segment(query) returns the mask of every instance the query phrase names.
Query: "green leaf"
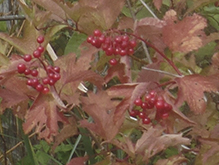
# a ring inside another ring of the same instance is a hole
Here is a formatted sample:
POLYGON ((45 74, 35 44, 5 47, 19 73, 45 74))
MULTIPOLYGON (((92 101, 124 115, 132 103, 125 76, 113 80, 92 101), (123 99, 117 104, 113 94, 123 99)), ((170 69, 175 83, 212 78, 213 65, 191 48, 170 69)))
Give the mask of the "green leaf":
POLYGON ((65 49, 64 54, 70 54, 68 53, 72 52, 76 53, 77 56, 80 56, 80 51, 79 46, 85 41, 87 37, 86 35, 81 33, 77 33, 75 32, 72 36, 67 44, 66 48, 65 49))

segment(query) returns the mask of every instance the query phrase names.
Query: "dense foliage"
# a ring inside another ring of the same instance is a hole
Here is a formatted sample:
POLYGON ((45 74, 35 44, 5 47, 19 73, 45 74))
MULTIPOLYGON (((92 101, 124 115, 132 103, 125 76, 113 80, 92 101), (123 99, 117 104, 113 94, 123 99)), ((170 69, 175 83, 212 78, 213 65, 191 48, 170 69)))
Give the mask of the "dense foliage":
POLYGON ((103 165, 107 164, 120 165, 161 165, 202 164, 215 165, 219 163, 219 92, 219 31, 219 14, 218 1, 214 0, 144 0, 115 0, 81 0, 77 1, 55 0, 18 0, 20 8, 19 14, 25 14, 25 20, 19 20, 10 31, 0 32, 0 99, 1 128, 0 133, 1 138, 0 161, 4 164, 27 164, 36 165, 59 164, 73 165, 88 164, 103 165), (8 145, 10 138, 14 138, 18 143, 13 146, 8 145), (13 135, 6 133, 9 128, 13 135), (15 158, 13 152, 20 156, 15 158), (14 118, 6 118, 12 114, 14 118))

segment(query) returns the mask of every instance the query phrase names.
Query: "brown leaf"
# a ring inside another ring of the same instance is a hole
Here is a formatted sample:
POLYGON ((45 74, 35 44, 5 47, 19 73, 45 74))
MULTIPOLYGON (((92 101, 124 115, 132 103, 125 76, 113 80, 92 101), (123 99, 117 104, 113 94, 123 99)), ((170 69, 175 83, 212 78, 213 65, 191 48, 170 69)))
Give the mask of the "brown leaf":
POLYGON ((65 124, 63 128, 62 128, 60 132, 55 138, 54 144, 53 144, 52 148, 52 152, 54 152, 55 148, 62 142, 68 138, 69 138, 77 134, 78 134, 77 123, 75 119, 76 118, 71 117, 69 118, 68 119, 69 123, 65 124))
POLYGON ((135 146, 136 153, 142 154, 144 156, 143 160, 146 160, 154 155, 167 148, 171 146, 173 146, 185 144, 190 144, 190 140, 186 138, 182 137, 182 134, 166 134, 162 135, 162 128, 152 128, 152 127, 147 130, 148 131, 143 131, 143 135, 142 136, 137 142, 135 146))
POLYGON ((153 0, 154 5, 158 11, 159 9, 160 11, 160 9, 162 5, 162 1, 164 0, 153 0))
POLYGON ((107 140, 111 140, 117 134, 122 123, 124 118, 124 113, 126 109, 127 105, 127 102, 125 101, 119 105, 115 105, 115 104, 107 94, 107 93, 103 91, 100 91, 96 94, 92 93, 88 93, 88 97, 83 97, 81 98, 83 111, 87 112, 93 119, 95 121, 91 123, 86 120, 83 120, 80 122, 81 126, 85 127, 107 140))
POLYGON ((188 160, 183 156, 175 155, 177 156, 172 156, 167 159, 159 159, 156 163, 155 165, 180 165, 180 164, 188 162, 188 160))
POLYGON ((204 92, 213 92, 217 91, 219 87, 219 82, 218 84, 219 79, 219 75, 208 76, 204 76, 193 74, 195 75, 191 75, 185 76, 181 78, 177 78, 176 81, 178 85, 179 88, 177 102, 177 106, 181 106, 182 104, 182 102, 186 101, 188 104, 191 110, 192 111, 196 114, 200 114, 205 112, 206 106, 206 102, 204 98, 204 92))
POLYGON ((24 132, 27 134, 28 133, 34 128, 35 128, 35 132, 39 135, 39 139, 43 138, 49 143, 53 141, 53 136, 56 136, 58 133, 58 123, 59 121, 63 123, 68 123, 67 119, 62 115, 64 114, 58 111, 57 107, 56 102, 52 96, 50 95, 39 94, 37 98, 35 100, 33 104, 27 113, 25 117, 26 121, 23 125, 24 132))
POLYGON ((104 79, 106 83, 107 82, 110 81, 112 78, 117 77, 119 78, 117 79, 119 79, 121 83, 127 83, 129 80, 129 78, 126 74, 125 69, 125 65, 120 63, 116 65, 112 67, 111 66, 108 70, 108 73, 105 77, 104 79))
POLYGON ((88 161, 88 156, 84 156, 86 157, 78 157, 71 159, 72 160, 65 165, 82 165, 86 164, 87 159, 88 161))
POLYGON ((164 19, 166 22, 166 26, 163 27, 163 33, 162 31, 163 36, 163 40, 164 42, 172 51, 176 52, 180 52, 187 53, 191 51, 196 50, 203 46, 203 39, 205 36, 204 29, 207 25, 206 19, 196 14, 191 15, 193 16, 188 16, 186 17, 181 21, 176 20, 176 12, 172 10, 169 10, 164 17, 164 19))
POLYGON ((134 20, 132 18, 128 17, 122 17, 119 22, 117 29, 119 30, 130 29, 133 31, 134 29, 134 20))
POLYGON ((164 50, 164 49, 166 46, 162 40, 160 39, 162 35, 162 29, 165 25, 166 24, 165 21, 154 18, 148 17, 140 19, 137 23, 136 29, 135 31, 136 35, 140 36, 147 40, 150 40, 154 46, 155 44, 157 49, 158 48, 160 50, 164 50))

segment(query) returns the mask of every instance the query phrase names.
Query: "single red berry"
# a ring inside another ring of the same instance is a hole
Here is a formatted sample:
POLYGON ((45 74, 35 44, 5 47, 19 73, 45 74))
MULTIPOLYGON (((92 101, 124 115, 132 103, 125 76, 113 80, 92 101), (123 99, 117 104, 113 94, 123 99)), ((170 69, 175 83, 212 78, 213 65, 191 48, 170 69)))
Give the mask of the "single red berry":
POLYGON ((52 86, 56 83, 55 82, 53 79, 49 79, 49 83, 48 84, 52 86))
POLYGON ((126 41, 122 41, 121 45, 119 46, 123 49, 129 48, 128 47, 128 42, 126 41))
POLYGON ((133 48, 129 48, 127 52, 127 54, 131 55, 134 54, 134 49, 133 48))
POLYGON ((39 83, 39 80, 37 78, 33 78, 32 81, 32 87, 36 87, 39 83))
POLYGON ((157 96, 157 92, 155 91, 150 91, 150 93, 149 93, 152 97, 156 97, 157 96))
POLYGON ((114 66, 119 62, 117 60, 113 58, 114 59, 110 59, 110 62, 109 60, 110 65, 114 66))
POLYGON ((93 34, 95 37, 99 37, 103 34, 102 33, 100 30, 96 29, 97 30, 94 30, 93 34))
POLYGON ((36 87, 36 90, 40 92, 43 91, 44 87, 42 84, 38 84, 36 87))
POLYGON ((107 56, 111 56, 114 52, 113 48, 112 47, 108 47, 106 51, 105 52, 107 56))
POLYGON ((122 41, 122 37, 120 36, 116 36, 114 40, 116 43, 121 43, 122 41))
POLYGON ((146 113, 144 112, 139 112, 138 117, 139 115, 139 118, 143 119, 147 117, 146 113))
POLYGON ((142 119, 142 123, 145 124, 150 124, 151 122, 150 118, 146 117, 142 119))
POLYGON ((44 36, 40 35, 42 36, 40 36, 37 38, 37 42, 40 44, 44 42, 44 36))
POLYGON ((56 73, 60 73, 60 67, 56 66, 54 66, 53 69, 56 73))
POLYGON ((48 76, 49 78, 53 79, 54 73, 49 73, 48 76))
POLYGON ((144 111, 145 110, 149 108, 148 104, 146 102, 142 102, 141 107, 144 111))
POLYGON ((123 49, 121 49, 119 53, 119 55, 123 56, 127 55, 127 50, 123 49))
POLYGON ((151 97, 149 101, 148 100, 148 104, 150 104, 154 106, 155 105, 157 101, 156 97, 151 97))
POLYGON ((91 43, 91 44, 97 48, 100 48, 102 44, 100 40, 98 39, 100 38, 94 38, 91 43))
POLYGON ((23 56, 24 61, 28 62, 31 61, 32 57, 30 54, 27 54, 23 56))
POLYGON ((150 102, 148 101, 152 98, 151 95, 147 94, 146 96, 145 94, 145 101, 148 102, 150 102))
POLYGON ((172 105, 171 105, 166 102, 164 102, 164 112, 168 112, 172 110, 172 105))
POLYGON ((50 65, 49 64, 46 68, 46 71, 49 73, 55 73, 53 71, 53 67, 50 65))
POLYGON ((44 79, 43 77, 42 83, 45 85, 49 84, 49 80, 51 80, 47 77, 45 77, 44 79))
POLYGON ((53 80, 57 81, 61 78, 60 74, 57 73, 53 75, 53 80))
POLYGON ((26 83, 28 86, 32 86, 32 82, 33 83, 32 79, 28 79, 26 83))
POLYGON ((31 74, 31 70, 27 68, 26 70, 25 68, 24 74, 27 75, 31 74))
POLYGON ((38 75, 38 71, 37 70, 33 70, 32 69, 31 74, 33 77, 37 77, 38 75))
POLYGON ((137 44, 135 40, 131 40, 130 39, 129 44, 131 48, 135 48, 137 44))
POLYGON ((43 53, 45 49, 44 48, 44 47, 40 45, 37 49, 40 53, 43 53))
POLYGON ((49 88, 48 87, 44 87, 42 91, 43 94, 47 94, 49 92, 49 88))
POLYGON ((25 72, 26 68, 26 65, 22 63, 23 64, 18 64, 17 69, 18 73, 20 73, 20 74, 25 72))
POLYGON ((92 36, 88 36, 87 38, 87 42, 91 44, 94 37, 92 36))
POLYGON ((41 52, 39 50, 35 50, 33 53, 33 55, 35 58, 39 58, 41 56, 41 52))
POLYGON ((141 106, 142 104, 142 100, 139 98, 137 98, 134 102, 135 105, 137 106, 141 106))
POLYGON ((160 100, 158 101, 157 101, 155 106, 157 110, 161 112, 162 110, 163 112, 164 106, 165 101, 164 100, 160 100))
POLYGON ((137 110, 132 110, 129 112, 130 116, 135 117, 137 117, 139 113, 139 111, 137 110))
POLYGON ((101 44, 105 42, 106 37, 102 34, 99 38, 99 40, 101 43, 101 44))
POLYGON ((122 36, 122 41, 129 41, 129 36, 125 35, 122 36))

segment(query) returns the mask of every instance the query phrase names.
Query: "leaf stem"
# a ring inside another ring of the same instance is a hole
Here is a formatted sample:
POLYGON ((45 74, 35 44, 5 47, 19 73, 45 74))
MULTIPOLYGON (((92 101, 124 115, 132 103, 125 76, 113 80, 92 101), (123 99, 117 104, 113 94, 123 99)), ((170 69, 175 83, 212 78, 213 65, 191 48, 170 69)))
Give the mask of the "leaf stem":
POLYGON ((140 1, 143 5, 151 14, 154 18, 158 19, 158 18, 149 7, 143 0, 140 0, 140 1))

